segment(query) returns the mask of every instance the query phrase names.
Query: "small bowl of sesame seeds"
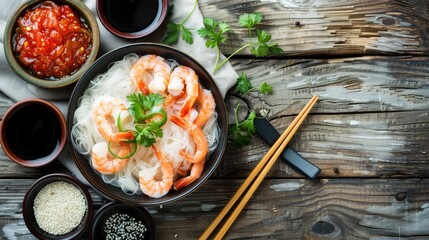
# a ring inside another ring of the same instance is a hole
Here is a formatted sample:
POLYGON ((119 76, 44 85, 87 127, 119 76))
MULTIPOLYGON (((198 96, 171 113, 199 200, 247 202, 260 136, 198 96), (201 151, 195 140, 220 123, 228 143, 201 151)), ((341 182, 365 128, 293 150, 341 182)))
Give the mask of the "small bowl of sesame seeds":
POLYGON ((113 202, 102 207, 95 215, 91 225, 92 229, 91 234, 92 239, 103 240, 109 240, 113 239, 118 240, 147 240, 145 239, 154 240, 155 238, 155 227, 153 219, 147 210, 140 206, 135 206, 113 202))
POLYGON ((92 202, 91 197, 86 187, 79 181, 73 177, 66 174, 55 173, 42 177, 33 183, 25 195, 23 203, 23 216, 27 227, 33 235, 39 239, 74 239, 81 235, 88 227, 92 218, 92 202))

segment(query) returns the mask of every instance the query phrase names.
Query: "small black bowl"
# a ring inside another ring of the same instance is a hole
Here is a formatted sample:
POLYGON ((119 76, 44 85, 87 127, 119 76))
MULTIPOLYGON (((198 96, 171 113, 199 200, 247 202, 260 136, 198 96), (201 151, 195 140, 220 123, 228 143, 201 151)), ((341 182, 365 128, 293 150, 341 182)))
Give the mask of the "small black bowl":
POLYGON ((27 227, 33 235, 39 239, 74 239, 81 235, 88 227, 91 221, 92 217, 92 200, 88 190, 82 183, 73 177, 66 174, 55 173, 42 177, 33 183, 28 190, 24 198, 22 207, 24 220, 27 227), (87 208, 86 212, 80 224, 74 229, 70 232, 62 235, 55 235, 48 233, 40 228, 37 224, 33 208, 35 199, 40 190, 48 184, 56 181, 61 181, 69 183, 73 185, 80 190, 86 200, 87 208))
POLYGON ((169 0, 163 0, 137 1, 133 0, 96 0, 96 10, 102 24, 108 31, 117 36, 126 39, 135 39, 142 38, 151 34, 161 26, 167 15, 169 0))
POLYGON ((117 213, 122 214, 126 214, 140 221, 145 225, 146 229, 146 234, 144 239, 155 240, 155 225, 153 220, 151 216, 146 209, 142 207, 134 206, 112 202, 102 207, 95 215, 93 220, 91 224, 92 227, 91 232, 91 238, 97 240, 106 239, 106 235, 103 229, 105 223, 113 214, 117 213))

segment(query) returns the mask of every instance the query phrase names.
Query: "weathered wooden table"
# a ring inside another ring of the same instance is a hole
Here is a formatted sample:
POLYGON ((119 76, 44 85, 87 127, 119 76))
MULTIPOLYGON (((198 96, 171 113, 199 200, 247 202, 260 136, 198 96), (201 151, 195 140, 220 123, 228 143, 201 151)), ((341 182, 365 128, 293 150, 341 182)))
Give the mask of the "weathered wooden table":
MULTIPOLYGON (((237 18, 242 13, 261 12, 265 18, 260 28, 269 32, 285 52, 276 58, 256 59, 247 52, 232 60, 233 67, 240 73, 245 71, 255 86, 265 81, 275 87, 272 95, 250 94, 243 98, 250 108, 268 109, 270 122, 280 131, 284 130, 313 94, 321 97, 290 145, 304 157, 322 169, 317 180, 308 180, 279 160, 256 192, 226 236, 227 239, 374 239, 429 238, 429 63, 428 52, 429 9, 427 0, 378 0, 315 0, 249 1, 201 0, 199 4, 204 16, 211 17, 230 23, 234 31, 228 44, 222 45, 221 50, 227 55, 242 46, 245 32, 238 29, 237 18)), ((199 189, 179 202, 149 209, 155 219, 158 239, 196 239, 215 217, 269 147, 256 135, 251 145, 242 148, 228 147, 221 164, 214 175, 199 189)), ((26 190, 34 180, 48 173, 66 171, 59 163, 38 170, 18 166, 2 154, 0 161, 0 239, 32 239, 22 219, 21 204, 26 190)), ((13 102, 5 96, 1 96, 1 115, 13 102)), ((93 192, 96 209, 107 202, 93 192)))

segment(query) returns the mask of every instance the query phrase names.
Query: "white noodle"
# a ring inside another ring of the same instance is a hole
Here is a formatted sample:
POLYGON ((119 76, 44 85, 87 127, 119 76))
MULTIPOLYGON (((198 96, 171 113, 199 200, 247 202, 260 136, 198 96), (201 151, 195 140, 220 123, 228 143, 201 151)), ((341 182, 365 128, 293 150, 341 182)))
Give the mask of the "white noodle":
MULTIPOLYGON (((118 98, 126 107, 130 107, 125 97, 137 91, 130 79, 130 71, 133 65, 141 56, 134 54, 129 54, 119 61, 111 65, 107 72, 98 75, 91 81, 83 95, 78 102, 79 107, 76 109, 74 117, 74 125, 71 132, 72 143, 75 149, 81 154, 86 156, 90 162, 90 153, 93 145, 99 142, 105 141, 95 126, 92 115, 93 107, 98 105, 99 101, 108 96, 118 98)), ((129 160, 125 168, 116 174, 108 175, 100 174, 104 182, 119 187, 127 194, 142 194, 139 185, 138 176, 140 171, 144 171, 147 176, 153 176, 158 180, 161 175, 160 165, 152 149, 138 146, 136 152, 129 160)), ((194 143, 188 132, 173 123, 169 119, 163 127, 163 137, 154 144, 171 162, 175 171, 179 169, 189 170, 192 164, 179 154, 181 149, 185 149, 188 152, 194 152, 195 148, 194 143)), ((217 147, 220 131, 217 122, 217 113, 215 112, 208 122, 204 125, 203 130, 209 144, 209 151, 208 155, 217 147)), ((172 107, 166 110, 167 114, 178 114, 185 99, 181 98, 172 107)), ((125 129, 135 129, 131 119, 123 125, 125 129)), ((196 117, 193 112, 192 121, 196 117)))

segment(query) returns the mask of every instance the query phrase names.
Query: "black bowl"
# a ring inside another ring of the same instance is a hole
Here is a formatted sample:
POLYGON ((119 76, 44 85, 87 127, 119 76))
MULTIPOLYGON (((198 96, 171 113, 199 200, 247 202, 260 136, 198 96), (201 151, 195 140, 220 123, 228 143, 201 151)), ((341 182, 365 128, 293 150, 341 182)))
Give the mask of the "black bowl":
POLYGON ((93 220, 91 224, 91 238, 99 240, 106 239, 105 233, 103 229, 105 223, 113 214, 117 213, 122 214, 126 214, 134 218, 138 221, 141 221, 146 228, 145 236, 144 239, 153 240, 155 239, 155 225, 153 220, 151 216, 147 211, 147 210, 142 207, 123 204, 113 202, 106 205, 101 208, 95 215, 93 220))
POLYGON ((210 155, 205 164, 204 170, 199 179, 186 187, 183 188, 178 191, 172 190, 166 195, 160 198, 151 198, 144 195, 130 195, 125 193, 118 187, 105 183, 102 179, 90 164, 90 158, 81 154, 73 148, 72 144, 69 145, 71 154, 78 168, 82 174, 94 188, 97 191, 108 199, 127 204, 148 206, 153 205, 162 205, 182 198, 195 190, 207 180, 221 161, 227 142, 227 129, 228 127, 226 109, 222 95, 211 76, 202 65, 188 55, 173 48, 164 45, 152 43, 139 43, 121 47, 106 54, 99 58, 88 70, 82 77, 77 84, 72 94, 69 104, 67 119, 69 137, 74 137, 70 135, 73 124, 74 114, 78 106, 78 101, 83 94, 91 80, 97 75, 107 71, 111 63, 122 60, 124 56, 131 53, 135 53, 139 55, 151 54, 155 54, 167 59, 174 59, 180 64, 193 68, 199 77, 200 84, 211 91, 216 103, 216 110, 218 114, 218 124, 221 130, 220 139, 218 146, 210 155))
MULTIPOLYGON (((113 22, 109 16, 120 17, 114 15, 128 8, 117 10, 119 9, 112 8, 118 11, 112 11, 111 7, 116 5, 108 5, 115 1, 97 0, 96 3, 96 7, 97 13, 101 22, 108 31, 117 36, 122 38, 129 39, 135 39, 142 38, 151 34, 160 27, 166 18, 168 9, 169 1, 167 0, 158 0, 158 7, 157 11, 154 11, 155 15, 152 23, 142 29, 136 31, 132 31, 118 28, 114 21, 113 22)), ((142 20, 136 16, 144 17, 146 16, 144 12, 142 14, 141 10, 150 11, 148 7, 148 3, 153 3, 157 1, 140 1, 140 3, 136 5, 139 1, 130 0, 126 1, 122 0, 120 2, 120 6, 124 7, 125 6, 133 7, 129 13, 125 14, 118 19, 120 22, 129 24, 131 26, 142 20), (142 5, 146 6, 142 10, 138 6, 144 7, 142 5)), ((119 0, 115 2, 119 4, 119 0)))
POLYGON ((76 238, 82 234, 88 227, 91 221, 92 217, 92 200, 90 195, 86 187, 79 181, 73 177, 65 174, 55 173, 57 174, 52 174, 42 177, 33 183, 27 192, 24 198, 22 207, 24 220, 27 227, 33 235, 39 239, 72 239, 76 238), (80 190, 84 197, 87 205, 87 209, 82 221, 75 229, 70 232, 66 234, 60 235, 55 235, 48 233, 39 227, 36 220, 33 208, 35 198, 41 189, 50 183, 60 181, 69 183, 73 185, 80 190))

